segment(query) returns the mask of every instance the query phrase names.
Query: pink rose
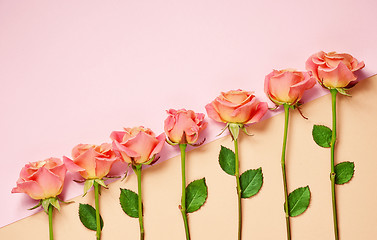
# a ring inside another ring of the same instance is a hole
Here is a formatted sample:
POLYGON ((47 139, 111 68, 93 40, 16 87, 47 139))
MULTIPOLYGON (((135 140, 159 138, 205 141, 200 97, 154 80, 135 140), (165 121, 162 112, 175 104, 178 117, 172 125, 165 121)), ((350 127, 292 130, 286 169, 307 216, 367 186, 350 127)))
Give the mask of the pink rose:
POLYGON ((124 162, 135 164, 139 164, 147 162, 153 158, 156 154, 160 152, 162 148, 165 141, 165 134, 163 133, 156 137, 154 133, 149 128, 145 128, 142 126, 138 127, 130 128, 124 128, 125 131, 116 131, 112 132, 110 137, 113 141, 113 146, 114 150, 120 157, 124 162))
POLYGON ((199 137, 199 133, 206 128, 207 124, 204 120, 205 115, 202 113, 196 113, 191 110, 182 109, 178 110, 171 109, 166 112, 170 115, 167 118, 164 123, 165 132, 170 142, 180 144, 191 144, 196 143, 199 137))
POLYGON ((215 100, 205 106, 208 116, 214 120, 219 122, 232 123, 248 124, 249 123, 257 122, 263 117, 266 112, 268 108, 267 103, 263 102, 259 102, 256 98, 251 92, 245 91, 239 89, 226 92, 222 92, 215 100))
POLYGON ((43 161, 33 162, 25 165, 20 172, 20 176, 17 182, 17 187, 12 189, 12 193, 25 193, 29 195, 32 199, 38 200, 56 197, 58 195, 62 192, 65 177, 67 169, 66 168, 61 160, 57 158, 49 158, 43 161))
POLYGON ((274 70, 269 74, 265 77, 264 90, 267 96, 277 105, 287 104, 292 105, 296 105, 303 95, 305 90, 312 88, 315 84, 315 79, 310 76, 308 72, 302 72, 289 69, 283 70, 274 70))
POLYGON ((109 172, 114 162, 118 160, 115 154, 112 149, 112 145, 109 143, 104 143, 100 145, 80 144, 74 147, 72 151, 72 160, 67 157, 63 157, 64 162, 69 171, 74 172, 78 172, 83 178, 88 179, 101 179, 106 176, 109 172))
POLYGON ((312 73, 313 75, 323 87, 331 89, 334 88, 344 88, 348 89, 354 86, 357 82, 356 80, 357 78, 354 73, 356 71, 363 68, 365 66, 364 62, 359 62, 349 54, 332 52, 326 53, 322 51, 311 56, 306 62, 306 69, 312 73))

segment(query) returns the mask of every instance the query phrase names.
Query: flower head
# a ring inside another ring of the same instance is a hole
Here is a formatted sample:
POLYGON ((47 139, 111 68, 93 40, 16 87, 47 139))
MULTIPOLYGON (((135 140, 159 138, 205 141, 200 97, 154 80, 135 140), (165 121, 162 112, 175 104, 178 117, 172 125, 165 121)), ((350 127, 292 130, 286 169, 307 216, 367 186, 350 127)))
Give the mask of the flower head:
POLYGON ((20 176, 17 182, 17 186, 12 189, 12 193, 26 193, 32 198, 37 200, 41 200, 55 197, 61 193, 63 188, 64 181, 67 169, 61 160, 57 158, 49 158, 43 161, 32 162, 25 165, 20 172, 20 176))
POLYGON ((106 176, 109 172, 114 162, 118 160, 113 150, 112 149, 112 145, 108 143, 104 143, 100 145, 84 144, 80 144, 74 147, 72 151, 72 160, 67 157, 63 157, 64 162, 68 169, 72 172, 78 172, 85 179, 101 179, 106 176))
POLYGON ((156 154, 160 152, 162 148, 165 141, 165 134, 163 133, 156 137, 154 133, 151 129, 140 126, 139 127, 129 128, 124 128, 124 131, 116 131, 112 132, 110 136, 113 141, 113 146, 114 150, 119 157, 124 161, 131 164, 142 164, 147 162, 153 159, 156 154))
POLYGON ((330 89, 344 89, 346 90, 354 86, 357 82, 357 78, 354 73, 356 71, 363 68, 365 66, 364 62, 360 62, 349 54, 332 52, 326 53, 322 51, 314 54, 306 61, 306 69, 312 73, 313 75, 323 87, 330 89))
POLYGON ((197 142, 199 137, 199 133, 206 128, 207 124, 204 120, 205 115, 202 113, 196 113, 191 110, 182 109, 178 110, 171 109, 167 111, 169 115, 164 123, 164 129, 169 141, 174 144, 193 144, 197 142))
POLYGON ((291 69, 286 69, 284 70, 274 70, 269 74, 265 77, 264 90, 267 96, 277 105, 287 104, 290 105, 296 105, 301 99, 305 91, 311 88, 315 85, 315 79, 310 76, 307 72, 302 72, 291 69))
POLYGON ((208 116, 214 120, 218 122, 231 123, 236 123, 245 124, 257 122, 263 117, 266 112, 268 108, 267 103, 258 101, 255 96, 252 92, 245 91, 238 89, 240 90, 232 90, 227 92, 223 92, 214 100, 210 103, 205 106, 208 116))

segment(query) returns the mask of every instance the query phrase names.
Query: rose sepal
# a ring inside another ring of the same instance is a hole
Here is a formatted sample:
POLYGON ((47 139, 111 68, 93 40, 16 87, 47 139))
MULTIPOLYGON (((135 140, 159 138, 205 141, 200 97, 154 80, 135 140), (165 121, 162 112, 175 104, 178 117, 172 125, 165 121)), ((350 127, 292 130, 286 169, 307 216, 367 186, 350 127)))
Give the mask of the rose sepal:
POLYGON ((349 89, 343 88, 335 88, 338 92, 339 93, 345 96, 351 97, 351 95, 346 91, 349 89))
POLYGON ((239 135, 239 129, 244 126, 242 125, 244 124, 236 123, 229 123, 228 128, 233 140, 237 140, 239 135))
POLYGON ((139 164, 142 165, 150 165, 155 159, 156 155, 155 155, 146 162, 139 164))
POLYGON ((92 188, 95 182, 96 182, 100 185, 107 189, 108 189, 108 188, 103 179, 87 179, 86 181, 85 179, 84 188, 84 193, 82 197, 86 196, 87 192, 92 188))
POLYGON ((180 144, 178 143, 173 142, 167 137, 165 141, 170 145, 174 146, 180 144))
POLYGON ((230 123, 227 123, 225 127, 222 129, 221 128, 221 132, 216 136, 218 136, 222 135, 225 131, 227 129, 228 129, 230 123))

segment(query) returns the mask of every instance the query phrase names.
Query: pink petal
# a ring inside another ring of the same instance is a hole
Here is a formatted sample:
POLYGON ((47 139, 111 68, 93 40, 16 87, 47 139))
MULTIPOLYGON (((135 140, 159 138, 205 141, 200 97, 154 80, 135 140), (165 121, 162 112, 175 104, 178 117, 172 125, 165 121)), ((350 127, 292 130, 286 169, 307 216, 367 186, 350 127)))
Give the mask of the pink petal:
POLYGON ((260 102, 257 107, 255 111, 253 116, 246 124, 257 122, 264 116, 268 109, 268 106, 266 102, 260 102))
POLYGON ((165 132, 167 132, 173 129, 175 122, 175 117, 171 115, 169 116, 168 116, 164 122, 164 128, 165 132))
POLYGON ((63 160, 64 164, 69 171, 72 172, 77 172, 84 171, 85 169, 81 167, 76 164, 70 159, 67 157, 63 156, 63 160))
POLYGON ((162 133, 157 137, 158 143, 153 150, 150 155, 151 156, 152 156, 160 152, 161 151, 163 146, 165 142, 166 137, 164 133, 162 133))
MULTIPOLYGON (((135 138, 129 140, 126 144, 127 147, 132 150, 138 153, 139 157, 133 159, 137 163, 142 163, 147 161, 152 157, 151 154, 154 150, 158 144, 160 142, 154 137, 153 137, 142 131, 140 131, 135 138)), ((164 134, 163 136, 159 135, 160 139, 163 139, 164 134)))
POLYGON ((66 166, 63 163, 59 166, 57 166, 53 168, 49 169, 52 173, 59 177, 59 178, 63 183, 66 175, 67 170, 66 166))
POLYGON ((305 78, 306 79, 292 86, 289 91, 289 95, 291 98, 295 98, 297 99, 293 102, 295 103, 301 99, 305 91, 311 88, 315 85, 316 81, 314 78, 310 77, 308 73, 306 73, 304 74, 305 78))
POLYGON ((209 117, 214 120, 218 122, 226 122, 224 121, 223 121, 218 113, 213 106, 213 105, 214 104, 210 103, 205 106, 205 107, 208 117, 209 117))
POLYGON ((319 69, 319 76, 322 80, 323 78, 323 83, 326 87, 333 88, 340 88, 345 87, 352 81, 356 80, 357 78, 353 73, 352 71, 348 69, 346 65, 344 63, 340 62, 337 68, 333 69, 319 69))
POLYGON ((124 138, 125 132, 123 131, 113 131, 110 136, 110 137, 113 141, 122 142, 123 140, 123 136, 124 138))
POLYGON ((84 173, 84 175, 81 172, 80 174, 85 178, 95 178, 96 174, 95 175, 96 164, 95 160, 99 153, 95 152, 94 148, 90 148, 74 159, 74 163, 81 167, 85 169, 86 174, 84 173), (84 177, 85 174, 86 175, 87 174, 88 175, 84 177))
POLYGON ((12 189, 12 193, 25 193, 29 195, 32 198, 37 200, 45 198, 43 189, 41 187, 36 181, 26 181, 28 182, 19 183, 16 188, 14 188, 12 189))
POLYGON ((112 159, 108 159, 104 158, 100 159, 97 158, 96 161, 96 174, 97 178, 101 179, 106 176, 109 172, 112 166, 116 161, 117 160, 112 159))
MULTIPOLYGON (((135 151, 130 148, 123 145, 116 141, 113 141, 113 144, 115 144, 115 148, 118 150, 116 151, 123 152, 128 156, 132 158, 135 157, 139 157, 140 155, 139 153, 135 151)), ((130 142, 132 140, 131 138, 130 142)))
MULTIPOLYGON (((45 168, 41 167, 34 176, 32 180, 38 183, 41 188, 43 191, 43 198, 55 197, 61 193, 63 185, 63 183, 60 179, 60 177, 54 174, 45 168)), ((39 191, 38 194, 40 193, 39 191)))

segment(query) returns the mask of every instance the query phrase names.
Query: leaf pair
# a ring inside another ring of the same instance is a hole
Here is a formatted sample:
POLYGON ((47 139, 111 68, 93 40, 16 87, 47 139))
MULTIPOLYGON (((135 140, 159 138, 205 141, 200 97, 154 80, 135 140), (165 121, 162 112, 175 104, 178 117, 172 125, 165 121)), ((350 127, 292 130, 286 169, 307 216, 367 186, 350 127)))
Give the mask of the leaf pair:
MULTIPOLYGON (((190 183, 186 188, 186 209, 187 213, 191 213, 196 211, 202 206, 203 206, 207 198, 208 194, 207 186, 206 185, 205 178, 201 178, 203 179, 196 180, 190 183)), ((134 218, 138 218, 138 194, 130 190, 126 189, 121 189, 120 199, 120 203, 123 210, 127 215, 134 218)))
MULTIPOLYGON (((91 205, 87 204, 80 204, 79 207, 79 216, 80 220, 86 228, 90 229, 91 230, 96 231, 96 226, 97 228, 96 221, 96 211, 91 205)), ((100 223, 101 229, 103 229, 104 223, 102 218, 100 215, 100 223)))
MULTIPOLYGON (((248 198, 257 194, 260 190, 262 186, 263 182, 263 177, 262 168, 252 169, 248 170, 241 174, 240 178, 241 196, 243 198, 248 198)), ((235 164, 235 153, 231 150, 223 146, 221 146, 219 157, 219 163, 221 167, 226 173, 230 175, 235 176, 236 169, 235 164)))
MULTIPOLYGON (((355 167, 353 162, 341 162, 335 166, 335 183, 338 184, 343 184, 349 182, 352 178, 354 174, 354 167, 355 167)), ((325 126, 321 125, 314 125, 313 128, 312 133, 313 139, 317 144, 318 145, 324 148, 330 148, 331 146, 332 130, 325 126)))

